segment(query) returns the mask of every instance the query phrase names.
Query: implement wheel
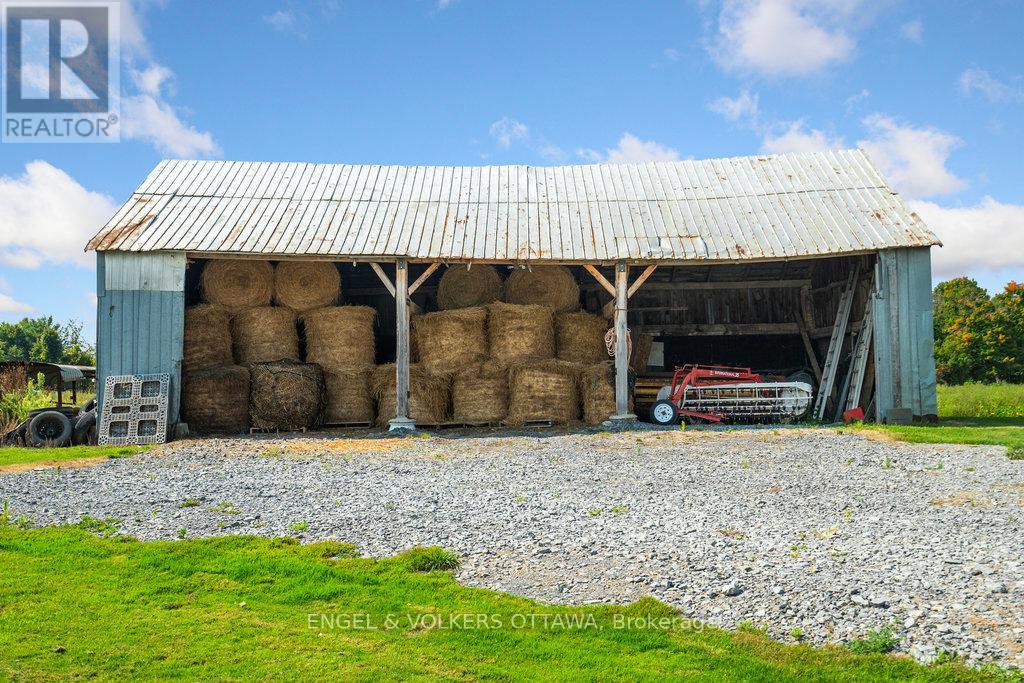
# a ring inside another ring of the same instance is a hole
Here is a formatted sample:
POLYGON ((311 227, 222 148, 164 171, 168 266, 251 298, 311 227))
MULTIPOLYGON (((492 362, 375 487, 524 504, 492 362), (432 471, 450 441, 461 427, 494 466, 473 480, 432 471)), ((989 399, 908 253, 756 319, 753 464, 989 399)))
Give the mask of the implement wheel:
POLYGON ((653 423, 663 426, 675 425, 678 421, 678 416, 677 409, 674 403, 670 400, 660 400, 653 404, 650 409, 650 416, 653 423))
POLYGON ((71 439, 73 432, 73 427, 68 417, 62 413, 54 410, 48 410, 33 416, 26 431, 26 443, 32 446, 41 447, 58 447, 67 444, 71 439))

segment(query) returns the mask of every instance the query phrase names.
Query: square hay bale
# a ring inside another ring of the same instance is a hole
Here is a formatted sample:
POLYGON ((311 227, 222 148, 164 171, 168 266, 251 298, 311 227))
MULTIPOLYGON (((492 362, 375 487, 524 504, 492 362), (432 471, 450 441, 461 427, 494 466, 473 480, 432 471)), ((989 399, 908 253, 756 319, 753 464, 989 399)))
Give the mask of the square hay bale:
MULTIPOLYGON (((436 424, 446 422, 449 414, 450 392, 450 377, 446 374, 434 374, 417 364, 411 364, 410 368, 409 405, 410 417, 417 422, 425 424, 436 424)), ((377 405, 377 423, 383 427, 396 415, 396 370, 394 364, 376 366, 371 377, 371 389, 377 405)))
POLYGON ((233 364, 187 372, 182 375, 181 402, 182 418, 195 433, 226 432, 242 432, 249 428, 250 370, 233 364))
POLYGON ((579 385, 579 365, 555 359, 549 359, 518 364, 509 367, 509 411, 505 423, 510 426, 521 426, 525 421, 548 420, 563 424, 577 420, 580 414, 579 385))
POLYGON ((544 306, 510 304, 497 302, 488 306, 488 334, 490 359, 502 365, 510 365, 528 361, 554 358, 555 348, 553 317, 552 309, 544 306))
POLYGON ((452 421, 464 423, 500 423, 506 419, 508 412, 508 373, 506 368, 492 362, 485 362, 465 367, 454 376, 451 389, 452 407, 452 421))
POLYGON ((232 347, 230 328, 230 315, 228 310, 219 304, 200 304, 185 309, 184 318, 184 336, 182 366, 182 371, 186 373, 204 369, 233 364, 232 347))
POLYGON ((557 358, 571 362, 589 364, 601 363, 607 361, 609 357, 604 339, 609 327, 608 321, 600 316, 585 312, 562 312, 556 314, 554 320, 557 358))

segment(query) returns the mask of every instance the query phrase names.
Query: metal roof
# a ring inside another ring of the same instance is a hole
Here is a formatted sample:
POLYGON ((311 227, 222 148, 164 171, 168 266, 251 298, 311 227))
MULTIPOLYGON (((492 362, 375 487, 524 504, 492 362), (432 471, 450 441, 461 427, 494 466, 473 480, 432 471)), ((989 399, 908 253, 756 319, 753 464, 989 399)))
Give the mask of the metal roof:
POLYGON ((0 362, 0 368, 23 366, 29 374, 43 373, 46 386, 54 388, 58 387, 62 382, 67 383, 95 378, 96 374, 95 366, 79 366, 45 362, 16 360, 0 362))
POLYGON ((454 261, 556 262, 738 260, 759 260, 866 252, 890 248, 939 244, 934 235, 888 186, 861 149, 825 152, 685 161, 543 167, 521 166, 447 167, 174 160, 162 161, 87 248, 102 251, 182 251, 198 255, 316 256, 361 259, 432 259, 454 261))

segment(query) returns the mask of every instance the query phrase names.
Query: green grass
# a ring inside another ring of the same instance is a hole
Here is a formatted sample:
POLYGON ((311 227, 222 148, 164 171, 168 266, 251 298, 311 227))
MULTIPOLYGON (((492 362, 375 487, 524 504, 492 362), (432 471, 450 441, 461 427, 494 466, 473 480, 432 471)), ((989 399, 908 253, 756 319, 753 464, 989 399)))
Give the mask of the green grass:
POLYGON ((891 425, 862 425, 858 428, 882 432, 900 440, 918 443, 945 443, 1005 446, 1010 459, 1024 459, 1024 385, 1004 384, 970 384, 957 386, 938 386, 939 424, 891 425))
POLYGON ((953 419, 964 418, 992 421, 1008 418, 1017 418, 1024 422, 1024 384, 966 384, 955 386, 938 386, 939 419, 953 419))
POLYGON ((649 597, 629 606, 552 607, 499 593, 459 586, 449 572, 413 570, 423 556, 442 557, 439 551, 426 549, 384 560, 353 558, 352 546, 341 543, 297 544, 294 540, 242 537, 145 543, 122 537, 102 538, 78 528, 19 529, 3 525, 0 538, 0 679, 116 678, 259 679, 330 677, 335 679, 658 680, 697 678, 708 680, 984 680, 987 674, 968 670, 958 663, 926 669, 907 659, 877 654, 860 655, 840 647, 815 648, 774 642, 760 633, 637 627, 656 619, 669 623, 679 614, 649 597), (538 615, 518 629, 515 615, 538 615))
POLYGON ((71 446, 73 447, 43 448, 5 447, 0 449, 0 467, 11 465, 28 464, 40 462, 60 462, 79 459, 99 457, 114 458, 127 457, 138 453, 147 450, 148 446, 71 446))

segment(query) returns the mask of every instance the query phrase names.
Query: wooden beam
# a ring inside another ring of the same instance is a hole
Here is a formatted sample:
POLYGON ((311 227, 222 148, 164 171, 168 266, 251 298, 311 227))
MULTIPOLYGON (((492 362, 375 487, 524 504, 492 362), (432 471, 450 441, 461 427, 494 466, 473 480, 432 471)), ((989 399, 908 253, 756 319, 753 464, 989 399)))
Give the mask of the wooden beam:
POLYGON ((428 267, 409 287, 409 295, 412 295, 430 276, 441 264, 438 262, 433 262, 428 267))
MULTIPOLYGON (((696 290, 706 290, 765 289, 776 289, 799 288, 809 284, 810 280, 761 280, 726 282, 650 282, 645 284, 645 290, 669 290, 673 291, 696 290)), ((582 289, 595 289, 596 285, 581 284, 582 289)), ((608 286, 602 285, 604 289, 608 290, 608 286)))
POLYGON ((614 324, 616 337, 615 354, 615 386, 616 414, 611 418, 623 420, 635 419, 635 415, 630 414, 629 409, 628 383, 629 353, 627 318, 628 290, 628 266, 623 260, 616 264, 615 275, 615 288, 616 302, 614 324))
POLYGON ((389 423, 390 431, 414 429, 416 424, 409 416, 409 327, 410 319, 408 307, 408 264, 403 259, 396 262, 396 364, 396 415, 389 423))
POLYGON ((652 264, 647 267, 628 289, 627 294, 627 298, 630 298, 649 277, 656 270, 657 266, 652 264))
POLYGON ((635 332, 644 332, 662 336, 702 336, 799 335, 799 326, 791 321, 786 323, 753 323, 749 324, 727 323, 705 324, 666 324, 638 325, 633 328, 635 332))
POLYGON ((390 294, 394 297, 396 294, 396 290, 394 285, 381 267, 379 263, 375 262, 370 262, 371 267, 390 294))
POLYGON ((585 264, 584 267, 593 277, 602 288, 614 297, 617 297, 616 290, 600 272, 596 267, 590 264, 585 264))
POLYGON ((802 315, 798 314, 798 318, 797 323, 799 330, 812 370, 819 385, 821 384, 822 375, 819 363, 814 348, 813 344, 807 332, 807 327, 802 315))

